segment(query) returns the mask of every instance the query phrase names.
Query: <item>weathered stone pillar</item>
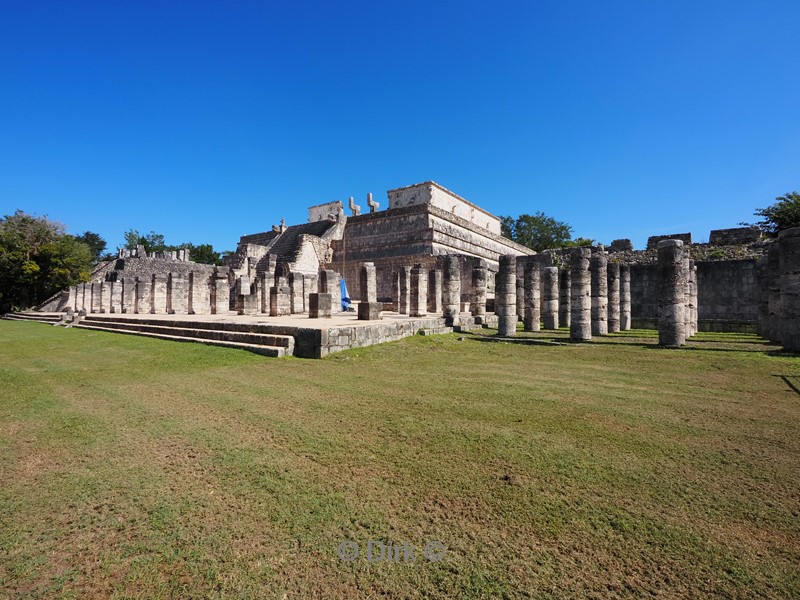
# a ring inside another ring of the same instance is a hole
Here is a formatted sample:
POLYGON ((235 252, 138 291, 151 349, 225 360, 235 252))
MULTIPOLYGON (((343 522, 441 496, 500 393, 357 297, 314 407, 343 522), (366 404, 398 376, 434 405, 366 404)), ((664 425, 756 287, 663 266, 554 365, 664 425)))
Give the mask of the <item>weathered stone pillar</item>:
POLYGON ((524 276, 524 271, 521 277, 518 273, 516 279, 516 298, 515 302, 516 304, 518 321, 523 321, 525 314, 525 299, 524 276))
POLYGON ((360 300, 362 303, 377 302, 377 285, 376 268, 373 262, 366 262, 361 265, 360 276, 360 290, 361 296, 360 300))
POLYGON ((690 260, 688 273, 689 277, 688 285, 689 289, 689 305, 688 309, 689 315, 689 330, 686 337, 690 337, 697 333, 698 329, 697 320, 697 267, 695 264, 694 260, 690 260))
POLYGON ((111 290, 110 313, 120 314, 122 312, 123 300, 123 280, 118 280, 112 283, 111 290))
POLYGON ((270 316, 283 316, 291 314, 292 300, 291 288, 289 286, 285 277, 279 277, 275 279, 275 284, 270 291, 270 316))
POLYGON ((152 290, 153 286, 151 277, 145 277, 137 280, 136 289, 136 297, 135 312, 138 314, 149 314, 153 312, 153 299, 152 290))
POLYGON ((690 283, 690 267, 689 248, 687 247, 684 252, 682 260, 682 273, 684 280, 684 321, 685 325, 684 330, 684 338, 687 339, 691 336, 691 317, 690 298, 691 294, 690 283))
POLYGON ((211 298, 210 279, 208 274, 199 272, 189 272, 189 289, 188 293, 189 299, 189 314, 193 314, 206 315, 211 314, 211 298))
POLYGON ((310 294, 318 292, 317 286, 318 284, 318 278, 316 274, 303 274, 303 298, 304 312, 309 312, 309 300, 310 294))
POLYGON ((496 280, 496 313, 498 317, 498 335, 506 337, 516 335, 516 327, 518 319, 516 307, 516 255, 502 255, 499 259, 499 270, 496 280))
POLYGON ((392 293, 392 311, 400 314, 400 275, 399 271, 393 271, 391 275, 392 293))
POLYGON ((258 295, 253 293, 252 287, 250 279, 246 274, 237 279, 235 286, 236 308, 237 314, 242 315, 247 315, 251 316, 259 314, 260 310, 258 295))
POLYGON ((623 264, 620 268, 620 331, 627 331, 631 329, 631 274, 629 265, 623 264))
POLYGON ((658 288, 659 292, 658 301, 659 345, 675 347, 683 345, 685 341, 685 291, 686 283, 684 278, 683 257, 683 241, 674 239, 660 240, 657 245, 658 267, 658 288))
POLYGON ((615 262, 609 262, 607 266, 608 305, 608 316, 607 325, 609 334, 621 331, 621 315, 620 296, 621 292, 620 285, 620 264, 615 262))
POLYGON ((332 270, 322 270, 318 276, 318 281, 319 293, 326 293, 331 295, 331 315, 341 313, 341 298, 340 279, 339 274, 332 270))
POLYGON ((772 243, 767 251, 767 274, 769 283, 768 304, 769 315, 768 324, 768 339, 774 342, 781 343, 781 326, 780 322, 781 306, 781 291, 780 262, 779 243, 772 243))
POLYGON ((420 264, 416 264, 410 271, 410 317, 421 317, 427 315, 427 272, 420 264))
POLYGON ((540 331, 541 310, 540 304, 541 300, 540 291, 540 276, 539 265, 534 261, 529 260, 524 267, 524 307, 523 330, 529 332, 533 332, 540 331))
POLYGON ((223 315, 228 315, 230 308, 230 286, 228 281, 229 267, 216 267, 215 271, 212 277, 212 282, 211 291, 212 297, 211 302, 212 314, 223 315))
POLYGON ((759 296, 758 311, 756 330, 757 334, 763 338, 768 338, 769 306, 769 283, 767 275, 767 260, 766 256, 762 256, 756 262, 756 273, 760 292, 759 296))
POLYGON ((380 318, 380 314, 382 307, 382 303, 377 303, 377 275, 375 266, 372 262, 362 263, 359 277, 361 298, 358 307, 358 320, 376 320, 380 318))
POLYGON ((780 292, 780 336, 784 349, 791 351, 800 351, 800 226, 780 231, 778 240, 779 254, 780 292))
POLYGON ((101 300, 102 300, 100 313, 101 312, 105 313, 112 312, 111 308, 112 298, 113 282, 109 281, 103 281, 102 284, 101 300))
POLYGON ((154 274, 152 282, 152 303, 151 312, 154 314, 167 314, 167 280, 166 275, 158 274, 154 274))
POLYGON ((410 311, 410 304, 411 300, 410 295, 410 288, 411 266, 405 266, 400 268, 399 273, 399 314, 408 315, 410 311))
POLYGON ((559 308, 558 304, 559 294, 558 267, 547 267, 543 270, 542 277, 542 319, 544 329, 554 330, 559 328, 559 308))
POLYGON ((571 248, 570 263, 571 291, 571 306, 570 337, 571 341, 590 341, 592 336, 591 301, 591 278, 589 268, 591 249, 583 247, 571 248))
MULTIPOLYGON (((270 291, 274 284, 274 274, 270 272, 262 272, 259 278, 259 308, 261 313, 269 314, 270 310, 270 291)), ((324 292, 324 289, 319 291, 324 292)))
POLYGON ((460 260, 457 255, 447 255, 444 260, 443 287, 443 314, 448 324, 456 324, 460 315, 461 301, 461 271, 460 260))
POLYGON ((486 313, 487 285, 488 275, 488 269, 484 261, 479 261, 481 262, 472 269, 472 287, 470 307, 470 312, 473 317, 478 317, 483 318, 486 313))
POLYGON ((121 312, 132 314, 137 312, 137 283, 135 278, 124 278, 122 282, 122 308, 121 312))
POLYGON ((304 276, 300 273, 294 272, 290 272, 288 282, 290 288, 291 302, 291 314, 300 314, 305 312, 304 293, 304 276))
POLYGON ((187 283, 181 274, 172 272, 168 274, 167 285, 167 312, 170 314, 188 314, 188 296, 187 283))
MULTIPOLYGON (((331 296, 327 293, 309 293, 309 318, 331 318, 331 296)), ((360 317, 360 310, 359 312, 359 319, 360 317)))
POLYGON ((90 304, 92 313, 99 313, 104 312, 102 299, 103 299, 103 282, 91 282, 91 302, 90 304))
POLYGON ((602 246, 598 246, 598 250, 593 253, 590 263, 591 279, 591 303, 592 335, 605 335, 608 333, 607 318, 607 258, 604 250, 602 246))
POLYGON ((443 313, 442 301, 443 287, 443 274, 441 269, 433 269, 429 271, 428 282, 428 314, 438 315, 443 313))
POLYGON ((560 269, 559 276, 559 326, 570 328, 571 318, 571 277, 569 269, 560 269))

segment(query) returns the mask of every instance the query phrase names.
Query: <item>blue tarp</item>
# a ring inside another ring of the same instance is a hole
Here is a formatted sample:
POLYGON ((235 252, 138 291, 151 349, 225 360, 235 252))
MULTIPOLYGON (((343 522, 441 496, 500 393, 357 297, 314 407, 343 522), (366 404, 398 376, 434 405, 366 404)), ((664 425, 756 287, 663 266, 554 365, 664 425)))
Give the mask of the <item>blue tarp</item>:
POLYGON ((347 311, 351 310, 351 300, 349 296, 344 278, 340 279, 341 305, 342 311, 347 311))

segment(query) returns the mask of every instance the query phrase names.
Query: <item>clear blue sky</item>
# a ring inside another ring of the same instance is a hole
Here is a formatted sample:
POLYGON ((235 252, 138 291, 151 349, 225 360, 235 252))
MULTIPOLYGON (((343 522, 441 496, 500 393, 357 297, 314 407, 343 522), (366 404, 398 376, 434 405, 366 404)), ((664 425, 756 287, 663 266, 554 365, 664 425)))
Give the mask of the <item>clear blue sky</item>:
POLYGON ((575 234, 604 241, 628 236, 641 248, 649 235, 688 231, 704 242, 710 229, 735 226, 777 196, 800 188, 800 5, 798 1, 433 2, 148 2, 0 1, 0 212, 7 215, 18 208, 62 221, 70 232, 96 231, 115 248, 128 228, 165 233, 168 242, 212 243, 218 249, 234 249, 240 235, 269 229, 272 224, 306 222, 308 205, 354 196, 366 211, 365 193, 370 192, 385 206, 387 189, 432 179, 497 215, 544 212, 573 226, 575 234))

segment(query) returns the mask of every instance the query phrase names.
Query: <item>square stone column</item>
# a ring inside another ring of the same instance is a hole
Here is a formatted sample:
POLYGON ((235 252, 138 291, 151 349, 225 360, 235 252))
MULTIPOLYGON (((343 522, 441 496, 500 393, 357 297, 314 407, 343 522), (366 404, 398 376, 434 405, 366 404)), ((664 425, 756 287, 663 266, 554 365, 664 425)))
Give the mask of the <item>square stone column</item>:
POLYGON ((151 312, 154 314, 167 314, 167 279, 166 275, 158 274, 154 274, 152 282, 152 303, 151 312))
POLYGON ((410 311, 409 313, 411 317, 421 317, 427 315, 427 296, 428 284, 427 279, 428 275, 426 270, 419 264, 415 264, 410 273, 410 311))
POLYGON ((442 299, 443 275, 442 270, 437 269, 429 270, 428 279, 428 313, 434 315, 443 314, 442 299))

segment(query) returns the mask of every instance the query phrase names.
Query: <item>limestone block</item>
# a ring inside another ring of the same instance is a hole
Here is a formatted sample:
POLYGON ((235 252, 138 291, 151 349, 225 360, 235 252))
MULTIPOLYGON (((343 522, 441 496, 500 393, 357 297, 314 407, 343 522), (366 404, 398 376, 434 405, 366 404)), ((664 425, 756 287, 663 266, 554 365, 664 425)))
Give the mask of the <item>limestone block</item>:
POLYGON ((438 315, 443 313, 442 300, 443 278, 443 274, 442 270, 436 269, 429 270, 428 279, 428 310, 429 314, 438 315))
POLYGON ((529 261, 525 263, 524 272, 524 312, 523 325, 524 331, 533 332, 540 331, 541 323, 541 309, 540 276, 539 265, 533 261, 529 261))
POLYGON ((516 335, 516 326, 518 319, 516 304, 516 255, 501 255, 499 262, 499 269, 495 291, 496 295, 496 306, 495 311, 498 317, 498 335, 506 337, 516 335))
POLYGON ((189 273, 189 289, 188 293, 189 299, 189 314, 194 314, 205 315, 212 314, 211 295, 211 281, 208 275, 204 273, 193 271, 189 273))
POLYGON ((461 305, 461 269, 460 260, 457 255, 447 255, 444 262, 445 266, 443 276, 443 295, 442 293, 443 315, 446 320, 452 323, 459 318, 461 305))
POLYGON ((571 278, 569 269, 561 269, 559 275, 559 326, 570 328, 571 314, 571 278))
POLYGON ((591 249, 583 247, 571 248, 570 261, 571 295, 570 337, 572 341, 586 341, 591 340, 592 334, 591 321, 591 278, 589 268, 591 249))
POLYGON ((309 318, 331 318, 331 295, 328 293, 309 293, 309 318))
POLYGON ((544 329, 554 330, 559 328, 559 294, 558 271, 558 267, 546 267, 543 271, 541 280, 542 286, 542 308, 541 313, 544 329))
POLYGON ((292 297, 291 288, 289 287, 285 278, 279 277, 276 281, 276 285, 270 291, 270 316, 283 316, 291 314, 292 302, 292 297))
POLYGON ((488 270, 482 260, 481 264, 474 267, 472 271, 472 285, 470 309, 470 313, 475 317, 483 317, 486 313, 487 288, 488 276, 488 270))
POLYGON ((411 266, 404 266, 399 271, 399 308, 398 313, 406 315, 410 314, 411 294, 410 280, 411 276, 411 266))
POLYGON ((167 314, 167 276, 160 274, 154 274, 152 281, 152 298, 151 313, 156 314, 167 314))
POLYGON ((376 302, 360 302, 358 305, 358 320, 379 320, 382 307, 382 303, 376 302))
POLYGON ((412 317, 421 317, 427 315, 427 293, 428 289, 427 276, 427 270, 423 269, 421 265, 417 264, 410 270, 410 302, 409 315, 412 317))
POLYGON ((361 265, 360 274, 360 284, 361 302, 377 302, 377 279, 376 268, 373 262, 366 262, 361 265))
POLYGON ((122 282, 122 313, 128 313, 132 314, 137 312, 137 282, 135 278, 124 278, 122 282))
POLYGON ((183 315, 189 314, 189 298, 188 281, 178 273, 170 273, 168 277, 168 313, 183 315))
POLYGON ((620 279, 621 273, 620 268, 620 264, 615 262, 609 262, 607 266, 608 296, 608 319, 607 324, 609 333, 621 331, 621 307, 620 298, 621 292, 620 279))
POLYGON ((658 307, 659 345, 676 347, 685 344, 685 291, 686 285, 683 266, 683 241, 675 239, 660 240, 657 245, 658 267, 658 307))
POLYGON ((631 329, 631 271, 629 265, 623 264, 620 268, 620 331, 626 331, 631 329))
POLYGON ((608 333, 607 318, 607 257, 601 245, 593 254, 590 262, 591 282, 591 303, 592 335, 605 335, 608 333))
POLYGON ((149 277, 145 277, 137 280, 136 288, 135 309, 135 313, 140 314, 148 314, 152 313, 153 304, 152 289, 152 279, 149 277))

